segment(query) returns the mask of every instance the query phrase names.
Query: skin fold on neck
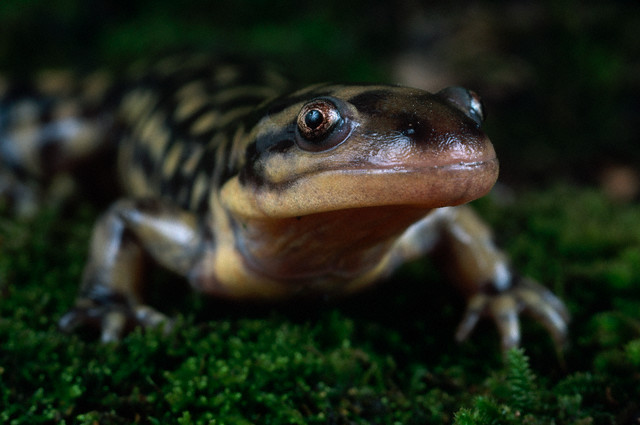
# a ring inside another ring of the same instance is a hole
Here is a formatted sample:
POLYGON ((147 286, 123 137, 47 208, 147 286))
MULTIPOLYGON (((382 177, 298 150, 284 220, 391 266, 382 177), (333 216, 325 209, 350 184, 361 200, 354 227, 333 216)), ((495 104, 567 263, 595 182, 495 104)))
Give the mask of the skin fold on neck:
POLYGON ((398 237, 413 223, 428 213, 430 208, 418 206, 385 206, 383 207, 357 208, 320 213, 297 217, 273 219, 240 219, 235 222, 236 239, 238 248, 250 267, 254 268, 262 274, 283 280, 312 280, 325 277, 349 279, 362 274, 378 264, 398 237))

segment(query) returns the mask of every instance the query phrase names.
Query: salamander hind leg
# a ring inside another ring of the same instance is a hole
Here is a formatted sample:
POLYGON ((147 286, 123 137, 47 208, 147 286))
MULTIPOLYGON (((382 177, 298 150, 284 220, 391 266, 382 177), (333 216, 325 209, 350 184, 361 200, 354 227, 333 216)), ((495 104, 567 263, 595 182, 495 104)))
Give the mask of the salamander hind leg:
POLYGON ((89 259, 85 268, 79 293, 75 307, 61 318, 59 327, 68 332, 80 326, 90 326, 100 330, 104 342, 118 340, 127 329, 134 326, 153 327, 169 323, 164 315, 144 303, 143 296, 145 257, 150 257, 160 265, 181 275, 186 275, 197 258, 201 248, 201 239, 198 235, 196 221, 193 215, 160 201, 146 200, 129 200, 125 199, 115 203, 96 224, 90 246, 89 259))
POLYGON ((532 316, 547 329, 558 348, 564 347, 566 340, 569 315, 564 303, 550 291, 532 279, 520 276, 511 269, 504 253, 495 246, 490 229, 468 206, 449 208, 447 214, 442 215, 440 226, 442 237, 438 253, 453 281, 467 296, 467 309, 456 333, 456 339, 460 341, 465 340, 473 330, 481 317, 488 316, 495 321, 501 336, 501 344, 504 351, 520 344, 521 336, 518 314, 522 313, 532 316))

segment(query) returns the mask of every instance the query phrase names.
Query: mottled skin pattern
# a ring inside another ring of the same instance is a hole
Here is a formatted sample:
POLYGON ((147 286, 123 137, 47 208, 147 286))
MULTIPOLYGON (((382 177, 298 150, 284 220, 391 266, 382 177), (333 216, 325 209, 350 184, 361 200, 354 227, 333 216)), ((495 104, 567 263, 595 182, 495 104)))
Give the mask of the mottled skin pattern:
POLYGON ((383 279, 405 262, 436 252, 452 281, 468 299, 468 308, 455 337, 465 340, 482 315, 493 317, 500 331, 504 349, 520 343, 518 313, 528 312, 544 325, 559 346, 565 340, 568 317, 564 304, 542 286, 513 272, 504 254, 493 244, 490 230, 465 203, 487 194, 497 179, 498 165, 492 145, 480 127, 484 113, 476 94, 460 88, 448 88, 435 94, 404 87, 376 85, 317 85, 294 91, 276 74, 262 68, 217 64, 204 56, 171 58, 139 71, 130 83, 119 85, 113 91, 94 89, 93 103, 78 98, 86 90, 39 94, 55 112, 43 127, 33 112, 27 120, 14 111, 30 103, 39 111, 43 102, 13 97, 6 91, 0 113, 0 196, 16 207, 30 199, 29 175, 40 175, 48 163, 47 177, 59 175, 108 146, 117 150, 117 167, 124 194, 97 220, 76 306, 59 321, 65 331, 87 324, 99 327, 104 341, 117 340, 130 325, 157 326, 167 319, 143 301, 144 259, 150 257, 159 265, 185 277, 198 292, 235 299, 284 299, 313 296, 339 296, 355 292, 383 279), (61 113, 61 99, 69 99, 71 112, 61 113))

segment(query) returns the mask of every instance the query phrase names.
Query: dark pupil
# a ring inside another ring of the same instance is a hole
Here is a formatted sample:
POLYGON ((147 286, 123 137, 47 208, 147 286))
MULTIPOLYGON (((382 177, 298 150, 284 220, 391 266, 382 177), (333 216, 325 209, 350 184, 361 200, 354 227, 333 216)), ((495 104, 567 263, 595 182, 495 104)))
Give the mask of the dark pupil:
POLYGON ((315 129, 319 127, 322 123, 324 118, 323 117, 322 113, 319 111, 314 109, 314 110, 309 111, 305 116, 305 124, 311 129, 315 129))

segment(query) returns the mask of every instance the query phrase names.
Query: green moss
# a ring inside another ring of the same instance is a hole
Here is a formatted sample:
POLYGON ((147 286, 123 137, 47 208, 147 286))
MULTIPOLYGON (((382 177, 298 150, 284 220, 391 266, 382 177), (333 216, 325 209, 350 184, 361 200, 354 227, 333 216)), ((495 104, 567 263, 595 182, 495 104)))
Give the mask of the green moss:
POLYGON ((103 346, 90 335, 64 335, 56 329, 56 320, 72 304, 94 210, 85 208, 68 215, 56 210, 44 211, 32 223, 0 220, 0 276, 2 280, 0 376, 0 419, 5 423, 133 423, 349 423, 439 423, 480 424, 502 423, 561 424, 602 423, 630 420, 638 409, 640 379, 638 375, 640 336, 637 275, 624 277, 624 284, 608 279, 607 258, 613 268, 635 258, 627 253, 638 244, 637 224, 628 219, 640 216, 637 206, 615 207, 594 191, 563 187, 544 192, 524 194, 509 206, 498 206, 486 198, 477 206, 499 228, 516 265, 562 293, 573 314, 570 344, 562 359, 556 357, 545 331, 524 318, 524 351, 512 350, 501 365, 496 332, 488 325, 482 325, 467 344, 452 345, 452 334, 463 309, 459 299, 445 285, 425 286, 422 279, 442 280, 428 265, 413 265, 399 274, 402 278, 339 305, 318 306, 305 311, 227 306, 223 303, 205 303, 190 295, 177 302, 178 325, 172 335, 135 331, 118 344, 103 346), (595 214, 578 214, 586 231, 581 241, 575 212, 590 208, 595 214), (599 226, 591 225, 601 214, 610 217, 599 226), (552 200, 563 197, 562 207, 552 200))

